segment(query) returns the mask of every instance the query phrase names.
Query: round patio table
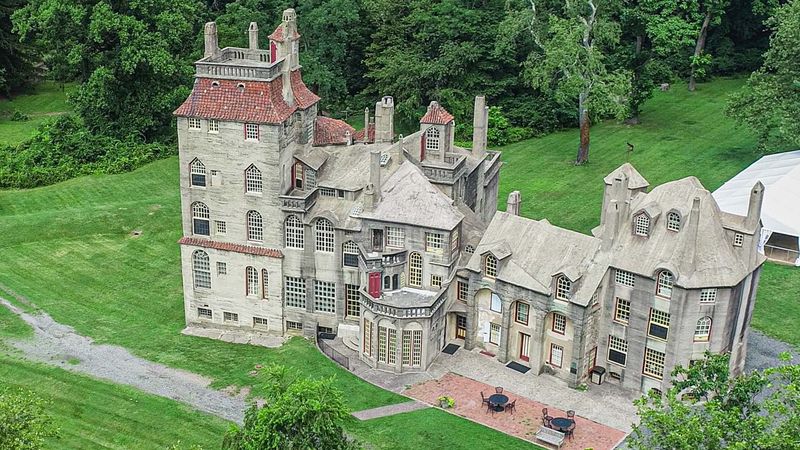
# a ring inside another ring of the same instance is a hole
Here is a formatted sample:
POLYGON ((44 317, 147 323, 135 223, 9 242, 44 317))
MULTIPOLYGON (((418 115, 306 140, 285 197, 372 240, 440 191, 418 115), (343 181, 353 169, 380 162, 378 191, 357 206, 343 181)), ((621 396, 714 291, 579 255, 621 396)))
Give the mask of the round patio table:
POLYGON ((491 406, 493 407, 494 411, 502 411, 509 399, 507 395, 501 394, 493 394, 488 399, 491 406))
POLYGON ((561 432, 564 432, 568 430, 570 426, 574 425, 574 420, 567 418, 562 417, 552 418, 550 422, 552 428, 561 432))

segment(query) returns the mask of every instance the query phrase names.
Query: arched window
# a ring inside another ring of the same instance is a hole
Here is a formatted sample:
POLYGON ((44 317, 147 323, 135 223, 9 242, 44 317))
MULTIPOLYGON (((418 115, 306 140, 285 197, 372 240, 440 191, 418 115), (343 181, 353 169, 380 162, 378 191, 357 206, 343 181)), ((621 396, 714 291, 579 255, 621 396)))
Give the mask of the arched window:
POLYGON ((493 254, 488 254, 484 259, 484 276, 494 278, 497 276, 498 262, 497 258, 493 254))
POLYGON ((673 274, 669 271, 663 270, 658 273, 657 280, 657 285, 656 294, 662 297, 671 298, 672 291, 674 280, 673 274))
POLYGON ((358 267, 358 257, 359 253, 357 244, 353 241, 349 241, 344 243, 342 247, 343 259, 343 266, 348 267, 358 267))
POLYGON ((556 293, 555 298, 563 300, 568 300, 571 296, 572 282, 566 276, 562 275, 557 278, 556 285, 556 293))
POLYGON ((263 183, 261 171, 254 165, 250 165, 245 171, 245 182, 246 192, 251 193, 261 193, 263 190, 263 183))
POLYGON ((712 319, 707 316, 700 318, 697 322, 696 327, 694 335, 694 341, 708 341, 709 339, 712 322, 712 319))
POLYGON ((191 186, 197 186, 206 187, 206 169, 203 163, 198 159, 194 159, 190 164, 190 180, 191 186))
POLYGON ((210 235, 210 212, 208 207, 203 202, 196 202, 191 205, 192 213, 192 218, 193 234, 208 236, 210 235))
POLYGON ((269 278, 267 269, 262 269, 261 273, 262 297, 264 299, 268 298, 268 280, 269 278))
POLYGON ((421 255, 417 252, 412 252, 409 257, 409 277, 408 282, 410 286, 415 286, 419 287, 422 283, 422 259, 421 255))
POLYGON ((389 291, 387 290, 391 290, 391 278, 389 275, 385 275, 383 279, 383 289, 389 291))
POLYGON ((396 290, 400 288, 400 278, 399 274, 394 274, 392 277, 392 290, 396 290))
POLYGON ((211 289, 211 281, 210 262, 208 254, 202 250, 195 250, 192 255, 192 266, 194 287, 197 288, 211 289))
POLYGON ((425 149, 428 151, 438 152, 440 148, 440 133, 438 129, 434 127, 430 127, 426 132, 425 137, 425 149))
POLYGON ((646 214, 642 213, 634 217, 634 234, 640 236, 649 236, 650 218, 646 214))
POLYGON ((334 253, 334 230, 332 224, 329 220, 320 217, 315 224, 315 247, 316 251, 334 253))
POLYGON ((673 211, 668 213, 667 218, 667 229, 671 231, 676 231, 676 232, 680 230, 681 223, 681 219, 680 215, 676 212, 673 211))
POLYGON ((246 269, 246 296, 259 296, 259 286, 258 271, 254 267, 248 266, 246 269))
POLYGON ((250 241, 255 241, 259 242, 263 240, 263 222, 261 214, 259 212, 250 210, 247 214, 247 239, 250 241))
POLYGON ((304 231, 302 222, 294 215, 290 215, 285 222, 285 244, 287 248, 291 248, 302 249, 304 246, 304 231))

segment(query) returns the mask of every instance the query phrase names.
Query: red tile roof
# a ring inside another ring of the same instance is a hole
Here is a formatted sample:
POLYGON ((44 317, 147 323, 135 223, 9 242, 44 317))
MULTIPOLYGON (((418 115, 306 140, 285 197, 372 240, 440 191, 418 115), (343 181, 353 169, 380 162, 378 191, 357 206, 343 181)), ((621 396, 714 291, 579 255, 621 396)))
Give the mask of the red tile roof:
MULTIPOLYGON (((272 34, 270 34, 268 38, 271 40, 279 42, 283 42, 284 41, 283 30, 283 26, 279 25, 274 31, 272 34)), ((295 30, 293 38, 298 39, 300 36, 300 34, 295 30)))
POLYGON ((292 91, 294 95, 296 105, 301 109, 305 109, 313 105, 319 101, 320 97, 315 94, 304 84, 300 70, 296 69, 291 72, 291 76, 290 78, 292 91))
POLYGON ((319 116, 316 119, 314 131, 314 146, 324 145, 347 144, 346 132, 350 132, 351 137, 355 134, 355 129, 344 121, 327 117, 319 116))
POLYGON ((375 142, 375 124, 372 123, 365 129, 360 130, 354 133, 354 142, 373 143, 375 142))
POLYGON ((196 79, 192 92, 183 104, 173 113, 177 116, 216 119, 242 122, 278 124, 283 122, 297 109, 285 102, 282 95, 282 80, 280 76, 271 81, 247 81, 201 78, 196 79), (215 87, 212 83, 219 83, 215 87), (245 86, 241 89, 237 86, 245 86))
POLYGON ((277 258, 282 258, 284 254, 279 250, 275 249, 252 246, 237 244, 218 242, 199 238, 183 237, 178 242, 179 244, 184 245, 201 247, 247 254, 277 258))
POLYGON ((420 119, 420 123, 444 125, 450 122, 454 119, 453 115, 435 101, 432 101, 428 107, 426 114, 420 119))

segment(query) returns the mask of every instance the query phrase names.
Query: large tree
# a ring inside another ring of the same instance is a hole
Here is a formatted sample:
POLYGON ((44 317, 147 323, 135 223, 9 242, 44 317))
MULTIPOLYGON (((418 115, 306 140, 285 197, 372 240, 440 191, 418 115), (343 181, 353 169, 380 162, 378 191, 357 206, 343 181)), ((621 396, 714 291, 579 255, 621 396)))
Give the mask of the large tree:
POLYGON ((46 412, 48 404, 31 392, 22 390, 13 390, 9 388, 1 388, 0 393, 0 449, 7 450, 36 450, 44 447, 46 439, 57 434, 57 428, 53 427, 52 420, 46 412))
POLYGON ((788 365, 788 355, 784 355, 784 365, 731 378, 729 374, 729 356, 706 354, 706 359, 687 368, 678 365, 672 373, 672 385, 663 396, 653 392, 636 402, 640 423, 635 426, 627 446, 635 450, 739 450, 760 449, 769 450, 796 449, 800 446, 800 365, 788 365))
POLYGON ((556 98, 563 103, 577 104, 577 116, 580 128, 580 139, 575 164, 585 164, 589 159, 590 135, 590 118, 612 116, 622 119, 627 113, 626 95, 630 92, 630 75, 626 69, 610 67, 606 56, 619 42, 621 30, 614 14, 616 6, 608 0, 567 0, 562 8, 554 7, 540 8, 535 0, 530 1, 530 30, 540 51, 532 53, 526 62, 526 74, 533 87, 546 91, 552 91, 556 98))
POLYGON ((733 95, 727 109, 727 113, 738 121, 754 130, 757 134, 759 145, 763 150, 787 148, 800 146, 800 120, 796 117, 800 107, 800 31, 800 1, 795 0, 775 10, 775 15, 766 23, 773 31, 770 41, 770 46, 764 55, 764 62, 761 68, 752 74, 743 90, 733 95))
POLYGON ((14 90, 24 86, 30 82, 33 71, 32 58, 32 49, 18 41, 19 37, 13 31, 13 25, 11 19, 12 13, 24 5, 24 0, 0 0, 0 94, 8 95, 14 90))

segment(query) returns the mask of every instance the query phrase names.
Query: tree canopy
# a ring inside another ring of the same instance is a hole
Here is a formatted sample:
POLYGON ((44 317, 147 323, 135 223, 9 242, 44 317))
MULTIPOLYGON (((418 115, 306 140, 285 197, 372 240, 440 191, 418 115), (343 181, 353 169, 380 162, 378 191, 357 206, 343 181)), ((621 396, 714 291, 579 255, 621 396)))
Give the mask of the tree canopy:
POLYGON ((47 413, 47 403, 31 392, 23 390, 17 390, 9 388, 0 388, 0 449, 9 450, 37 450, 43 447, 47 438, 57 435, 57 431, 47 413))

